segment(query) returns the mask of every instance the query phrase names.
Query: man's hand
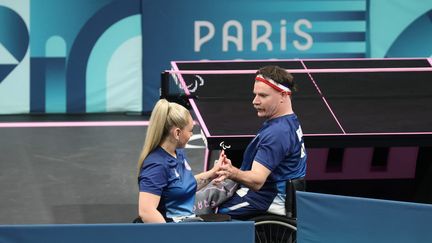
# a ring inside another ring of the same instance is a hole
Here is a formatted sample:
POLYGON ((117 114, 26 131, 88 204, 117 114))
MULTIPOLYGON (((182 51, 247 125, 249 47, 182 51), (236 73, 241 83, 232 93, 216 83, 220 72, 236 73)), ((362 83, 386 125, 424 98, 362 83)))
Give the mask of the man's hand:
POLYGON ((219 183, 226 179, 232 179, 234 180, 239 170, 239 169, 233 166, 230 159, 228 159, 225 155, 225 157, 221 164, 220 163, 219 171, 216 172, 218 176, 214 181, 215 183, 219 183))

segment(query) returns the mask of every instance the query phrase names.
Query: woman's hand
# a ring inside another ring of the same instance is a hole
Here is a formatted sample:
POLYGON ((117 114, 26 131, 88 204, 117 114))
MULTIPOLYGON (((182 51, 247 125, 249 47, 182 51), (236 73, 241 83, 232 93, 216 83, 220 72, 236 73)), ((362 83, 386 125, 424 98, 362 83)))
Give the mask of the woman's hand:
POLYGON ((219 155, 219 157, 217 161, 216 160, 213 167, 210 171, 212 172, 212 178, 216 178, 218 176, 217 173, 220 169, 221 165, 223 165, 225 162, 227 158, 225 153, 224 150, 222 150, 219 155))
POLYGON ((219 159, 215 162, 213 168, 208 171, 195 175, 195 178, 197 182, 197 191, 203 188, 207 185, 218 176, 218 171, 220 171, 221 167, 225 162, 227 159, 225 154, 223 150, 219 155, 219 159))

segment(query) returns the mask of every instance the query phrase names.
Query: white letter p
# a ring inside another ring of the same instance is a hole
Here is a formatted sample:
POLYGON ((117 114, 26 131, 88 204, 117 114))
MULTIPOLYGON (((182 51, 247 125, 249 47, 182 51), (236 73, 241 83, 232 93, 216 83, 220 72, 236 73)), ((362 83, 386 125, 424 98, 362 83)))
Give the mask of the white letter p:
POLYGON ((212 39, 215 33, 215 28, 213 24, 211 22, 207 21, 195 21, 194 24, 194 50, 195 52, 199 52, 202 45, 212 39), (209 30, 208 31, 207 35, 206 35, 201 38, 201 27, 205 27, 209 30))

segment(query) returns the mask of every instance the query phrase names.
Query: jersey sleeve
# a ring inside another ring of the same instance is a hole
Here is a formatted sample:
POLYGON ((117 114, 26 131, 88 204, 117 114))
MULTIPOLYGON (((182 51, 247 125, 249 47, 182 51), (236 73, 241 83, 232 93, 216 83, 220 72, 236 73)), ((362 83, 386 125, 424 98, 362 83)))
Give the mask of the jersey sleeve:
POLYGON ((168 177, 166 169, 162 164, 156 163, 150 163, 144 166, 140 173, 139 178, 139 192, 148 192, 156 195, 161 196, 164 187, 166 187, 168 183, 168 177))
POLYGON ((288 150, 289 145, 289 141, 287 132, 281 133, 283 132, 273 132, 275 133, 270 133, 263 136, 254 159, 254 160, 258 162, 264 166, 271 171, 275 169, 284 158, 288 150))

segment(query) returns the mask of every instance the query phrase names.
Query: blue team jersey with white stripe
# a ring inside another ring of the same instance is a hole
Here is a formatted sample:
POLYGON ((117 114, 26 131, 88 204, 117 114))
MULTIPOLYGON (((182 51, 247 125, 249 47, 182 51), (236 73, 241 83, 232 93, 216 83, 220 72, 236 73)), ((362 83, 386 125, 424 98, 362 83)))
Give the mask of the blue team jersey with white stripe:
MULTIPOLYGON (((278 195, 284 195, 280 197, 284 201, 285 187, 285 182, 289 179, 294 179, 304 177, 306 173, 306 161, 307 157, 304 145, 302 130, 297 117, 294 113, 287 115, 275 118, 265 121, 258 133, 245 150, 242 165, 240 169, 245 171, 250 170, 254 161, 257 161, 271 171, 271 172, 262 188, 258 191, 248 190, 242 190, 246 193, 237 193, 229 200, 221 206, 220 212, 235 215, 241 215, 243 208, 234 206, 246 203, 250 205, 248 209, 244 208, 244 210, 250 212, 250 210, 263 211, 267 211, 278 195), (230 207, 238 211, 229 213, 230 207)), ((278 202, 282 205, 284 202, 278 202)))
POLYGON ((173 157, 160 147, 158 147, 150 153, 144 161, 138 179, 139 188, 140 192, 146 192, 161 196, 160 201, 158 206, 158 210, 165 218, 169 220, 176 217, 188 216, 193 215, 193 208, 197 184, 187 160, 183 149, 176 149, 177 158, 173 157))

